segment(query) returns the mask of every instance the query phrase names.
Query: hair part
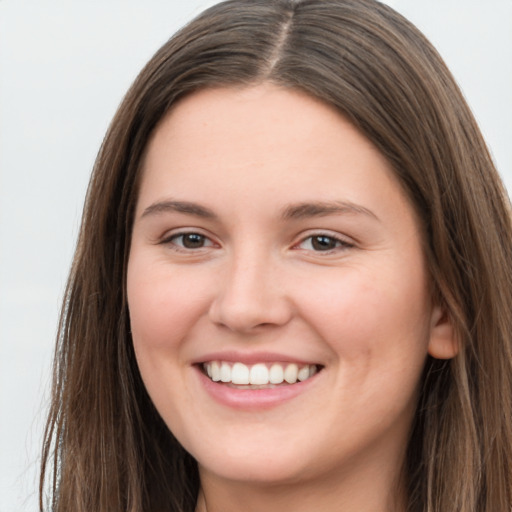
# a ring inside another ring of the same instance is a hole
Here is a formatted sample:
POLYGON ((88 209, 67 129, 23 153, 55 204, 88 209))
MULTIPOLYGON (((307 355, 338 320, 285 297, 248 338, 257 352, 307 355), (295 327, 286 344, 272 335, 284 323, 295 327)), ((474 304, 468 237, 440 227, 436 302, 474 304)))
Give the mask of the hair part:
POLYGON ((510 204, 471 112, 445 64, 421 32, 392 9, 373 0, 229 0, 205 11, 166 43, 141 72, 119 108, 99 152, 87 194, 81 229, 61 316, 55 360, 52 403, 45 434, 40 491, 40 511, 44 509, 45 479, 52 481, 50 508, 56 512, 171 510, 175 512, 193 512, 199 486, 196 463, 174 438, 153 406, 139 375, 132 346, 126 296, 126 272, 133 220, 145 150, 154 130, 180 99, 201 89, 212 87, 243 87, 268 81, 286 88, 298 89, 335 107, 388 158, 422 225, 426 258, 433 285, 433 301, 444 306, 455 328, 460 349, 458 356, 447 362, 428 357, 417 413, 411 434, 404 471, 409 512, 494 512, 511 508, 512 454, 512 353, 512 234, 510 204))

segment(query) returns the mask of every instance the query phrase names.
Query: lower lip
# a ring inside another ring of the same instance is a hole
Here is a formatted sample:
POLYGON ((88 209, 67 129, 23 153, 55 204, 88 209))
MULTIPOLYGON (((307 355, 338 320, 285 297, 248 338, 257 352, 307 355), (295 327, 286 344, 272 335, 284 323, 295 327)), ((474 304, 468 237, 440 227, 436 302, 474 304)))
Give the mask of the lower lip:
POLYGON ((222 383, 214 382, 208 377, 196 366, 197 373, 201 383, 211 397, 222 405, 237 409, 251 410, 266 409, 277 406, 304 393, 315 383, 321 372, 318 373, 304 381, 288 385, 277 386, 273 388, 261 389, 238 389, 222 383))

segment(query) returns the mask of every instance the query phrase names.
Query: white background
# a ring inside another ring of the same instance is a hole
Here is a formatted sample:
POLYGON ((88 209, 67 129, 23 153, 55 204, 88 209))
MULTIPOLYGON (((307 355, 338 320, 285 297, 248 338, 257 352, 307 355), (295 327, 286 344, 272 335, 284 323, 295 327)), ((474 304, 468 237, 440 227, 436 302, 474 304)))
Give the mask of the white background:
MULTIPOLYGON (((92 165, 104 133, 124 93, 142 66, 179 26, 214 1, 196 0, 0 0, 0 512, 32 511, 37 509, 37 476, 42 427, 47 403, 50 374, 49 370, 61 297, 75 242, 85 190, 92 165)), ((455 75, 475 113, 508 188, 512 191, 512 0, 388 0, 390 4, 418 25, 438 48, 455 75)))

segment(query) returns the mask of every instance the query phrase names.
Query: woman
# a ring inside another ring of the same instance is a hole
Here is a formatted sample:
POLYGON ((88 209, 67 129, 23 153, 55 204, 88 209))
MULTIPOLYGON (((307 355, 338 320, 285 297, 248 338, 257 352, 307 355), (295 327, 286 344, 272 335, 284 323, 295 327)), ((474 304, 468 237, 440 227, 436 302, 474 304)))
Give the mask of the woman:
POLYGON ((213 511, 290 509, 494 512, 511 508, 511 354, 512 268, 510 206, 473 117, 440 57, 413 26, 388 7, 371 0, 229 1, 210 8, 171 39, 145 67, 121 104, 99 154, 88 193, 81 232, 62 315, 52 403, 43 458, 42 483, 53 458, 52 510, 138 510, 213 511))

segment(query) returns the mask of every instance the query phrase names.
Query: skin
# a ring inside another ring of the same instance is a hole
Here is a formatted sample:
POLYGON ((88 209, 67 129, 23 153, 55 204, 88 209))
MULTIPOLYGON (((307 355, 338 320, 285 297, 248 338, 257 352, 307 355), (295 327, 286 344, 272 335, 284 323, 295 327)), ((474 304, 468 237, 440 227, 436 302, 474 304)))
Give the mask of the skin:
POLYGON ((419 380, 426 356, 452 357, 456 352, 451 326, 440 308, 432 304, 417 218, 385 159, 367 139, 332 108, 300 92, 266 84, 240 89, 225 88, 200 91, 181 101, 159 125, 148 146, 134 224, 127 279, 132 335, 140 372, 153 402, 169 428, 199 463, 201 490, 197 510, 210 512, 295 510, 370 511, 400 510, 403 506, 402 490, 398 482, 416 402, 419 380), (275 354, 321 365, 322 369, 296 397, 268 408, 239 409, 217 402, 205 389, 196 364, 208 354, 226 351, 247 355, 275 354), (338 210, 307 211, 291 214, 290 205, 319 202, 346 205, 338 210), (214 217, 201 216, 197 210, 169 208, 168 201, 190 202, 207 209, 214 217), (319 250, 312 237, 322 235, 330 250, 319 250), (184 232, 203 236, 183 237, 184 232))

